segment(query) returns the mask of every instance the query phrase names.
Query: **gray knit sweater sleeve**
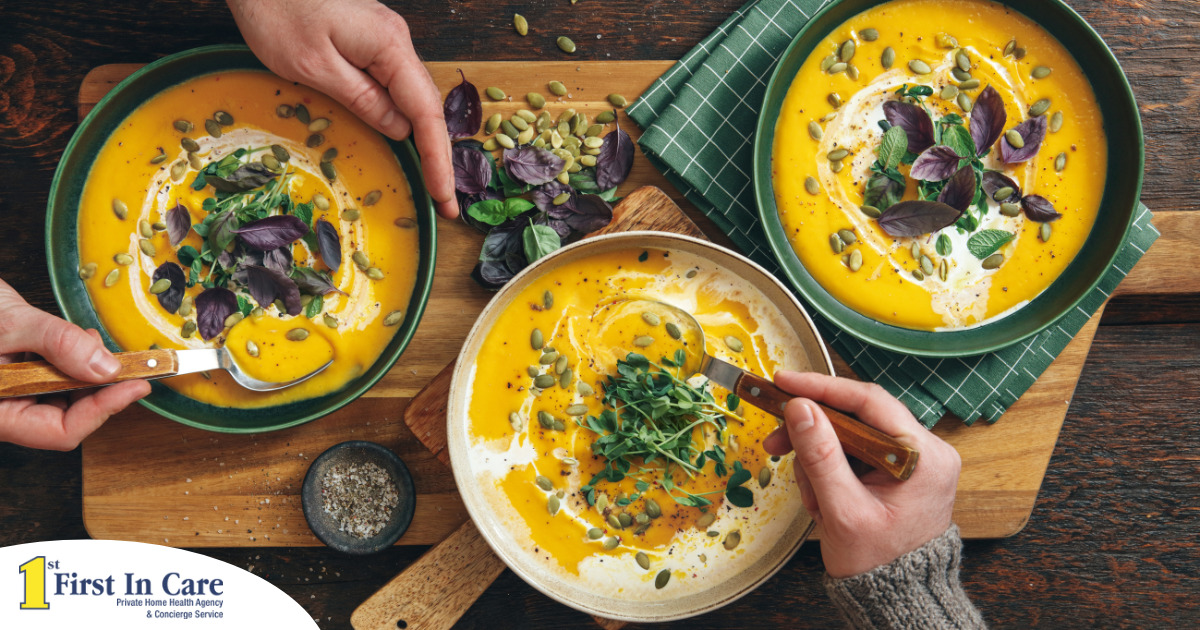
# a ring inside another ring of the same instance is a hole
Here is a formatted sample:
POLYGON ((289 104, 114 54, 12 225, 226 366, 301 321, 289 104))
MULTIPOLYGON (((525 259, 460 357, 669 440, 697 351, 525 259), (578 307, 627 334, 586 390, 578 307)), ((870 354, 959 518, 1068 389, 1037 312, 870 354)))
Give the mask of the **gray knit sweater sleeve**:
POLYGON ((986 624, 963 590, 959 580, 959 573, 962 545, 957 526, 953 524, 945 533, 888 564, 859 575, 841 579, 825 577, 826 590, 849 624, 855 629, 969 629, 986 628, 986 624))

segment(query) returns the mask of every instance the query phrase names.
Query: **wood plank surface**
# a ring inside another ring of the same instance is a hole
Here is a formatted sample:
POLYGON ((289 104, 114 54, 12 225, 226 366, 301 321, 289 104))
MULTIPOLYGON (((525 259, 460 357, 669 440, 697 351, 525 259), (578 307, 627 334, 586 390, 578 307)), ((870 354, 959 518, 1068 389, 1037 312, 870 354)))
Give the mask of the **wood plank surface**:
MULTIPOLYGON (((219 546, 294 546, 319 544, 303 521, 297 494, 308 462, 330 445, 349 439, 373 439, 398 452, 413 469, 419 496, 413 526, 397 544, 439 543, 467 518, 445 467, 403 425, 402 414, 413 397, 455 357, 462 340, 491 295, 468 278, 483 236, 460 222, 439 221, 438 271, 426 313, 412 343, 395 367, 361 399, 325 419, 284 431, 243 439, 184 428, 137 407, 117 415, 83 444, 83 520, 92 536, 194 547, 219 546), (142 462, 145 473, 131 484, 130 462, 142 462)), ((1098 314, 1027 394, 996 424, 967 427, 953 421, 942 422, 935 431, 958 449, 964 461, 955 515, 966 538, 994 538, 1014 535, 1027 523, 1098 321, 1098 314)), ((539 89, 552 79, 564 80, 573 91, 566 105, 547 105, 553 114, 568 106, 594 114, 609 107, 602 101, 609 92, 637 95, 670 63, 652 62, 547 62, 520 66, 490 62, 432 63, 426 65, 444 93, 459 82, 458 69, 517 94, 539 89), (590 86, 590 95, 572 85, 564 74, 590 86)), ((138 65, 124 64, 93 69, 80 91, 81 113, 138 65)), ((1189 235, 1200 234, 1197 218, 1187 215, 1172 221, 1172 240, 1184 255, 1195 255, 1189 235)), ((643 184, 662 183, 662 177, 639 152, 621 195, 643 184)), ((1176 267, 1175 255, 1156 255, 1134 269, 1154 279, 1160 275, 1146 264, 1176 267)), ((1178 291, 1196 290, 1197 277, 1184 275, 1168 283, 1178 291)), ((485 117, 494 111, 514 112, 522 103, 485 103, 485 117)), ((622 114, 621 124, 636 140, 639 130, 622 114)), ((839 374, 853 375, 845 364, 837 361, 839 374)), ((1163 283, 1148 279, 1143 284, 1158 287, 1163 283)))

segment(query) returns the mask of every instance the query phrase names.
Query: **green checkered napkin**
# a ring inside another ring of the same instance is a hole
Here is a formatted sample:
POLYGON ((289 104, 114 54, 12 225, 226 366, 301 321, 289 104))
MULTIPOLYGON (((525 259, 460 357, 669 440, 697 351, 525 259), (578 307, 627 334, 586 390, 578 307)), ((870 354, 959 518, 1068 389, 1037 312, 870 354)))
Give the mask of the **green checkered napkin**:
MULTIPOLYGON (((651 162, 751 258, 784 279, 758 220, 752 177, 753 137, 765 88, 777 60, 800 29, 828 0, 751 0, 653 84, 626 112, 646 131, 638 142, 651 162)), ((947 411, 971 424, 981 417, 992 423, 1025 392, 1078 332, 1158 236, 1149 211, 1140 205, 1129 236, 1115 263, 1096 290, 1044 332, 1017 345, 992 354, 959 359, 924 359, 883 350, 859 341, 817 317, 822 334, 861 377, 879 383, 905 403, 926 426, 933 426, 947 411)))

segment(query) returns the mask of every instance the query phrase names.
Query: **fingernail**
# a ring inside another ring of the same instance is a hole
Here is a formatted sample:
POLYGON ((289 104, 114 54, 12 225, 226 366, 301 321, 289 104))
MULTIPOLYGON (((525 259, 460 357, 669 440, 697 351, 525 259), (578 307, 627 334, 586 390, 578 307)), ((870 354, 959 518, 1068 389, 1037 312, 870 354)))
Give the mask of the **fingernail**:
POLYGON ((788 417, 789 422, 794 430, 806 430, 810 428, 814 425, 814 417, 810 406, 806 401, 799 399, 794 399, 788 402, 788 407, 785 413, 788 417))
POLYGON ((101 348, 96 351, 92 356, 89 362, 89 366, 100 375, 104 377, 110 377, 115 375, 120 369, 120 362, 105 349, 101 348))

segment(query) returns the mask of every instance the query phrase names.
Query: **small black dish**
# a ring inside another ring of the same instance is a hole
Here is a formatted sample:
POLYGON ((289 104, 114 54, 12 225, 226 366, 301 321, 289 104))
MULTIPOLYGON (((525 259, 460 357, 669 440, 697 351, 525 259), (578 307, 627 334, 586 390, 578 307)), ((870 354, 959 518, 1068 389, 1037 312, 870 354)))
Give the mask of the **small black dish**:
POLYGON ((415 489, 410 473, 401 459, 390 450, 376 443, 365 441, 348 441, 330 447, 311 464, 304 480, 301 494, 303 510, 307 523, 318 539, 331 548, 352 555, 365 555, 377 553, 393 545, 410 525, 415 510, 415 489), (330 467, 344 463, 374 463, 384 469, 395 483, 399 498, 388 522, 378 534, 367 538, 359 538, 339 530, 337 523, 324 508, 322 486, 325 473, 330 467))

